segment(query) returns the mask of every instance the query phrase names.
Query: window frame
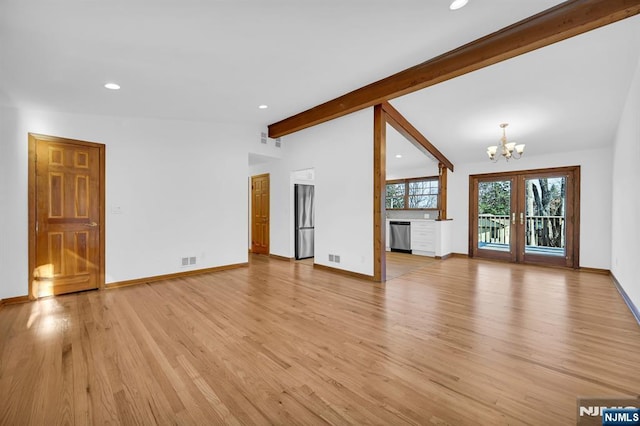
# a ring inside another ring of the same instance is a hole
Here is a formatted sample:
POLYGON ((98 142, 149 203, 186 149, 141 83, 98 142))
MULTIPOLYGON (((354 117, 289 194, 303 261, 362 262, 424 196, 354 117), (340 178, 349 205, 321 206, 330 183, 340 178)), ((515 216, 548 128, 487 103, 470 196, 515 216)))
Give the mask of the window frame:
POLYGON ((424 211, 436 211, 440 210, 441 188, 440 176, 424 176, 422 177, 389 180, 385 182, 385 204, 386 210, 401 210, 424 211), (409 200, 410 196, 409 191, 409 183, 418 181, 433 181, 437 182, 438 191, 436 195, 436 206, 431 208, 413 208, 409 207, 409 200), (391 184, 404 184, 405 189, 404 192, 404 208, 398 208, 386 207, 388 198, 386 194, 387 185, 391 184))

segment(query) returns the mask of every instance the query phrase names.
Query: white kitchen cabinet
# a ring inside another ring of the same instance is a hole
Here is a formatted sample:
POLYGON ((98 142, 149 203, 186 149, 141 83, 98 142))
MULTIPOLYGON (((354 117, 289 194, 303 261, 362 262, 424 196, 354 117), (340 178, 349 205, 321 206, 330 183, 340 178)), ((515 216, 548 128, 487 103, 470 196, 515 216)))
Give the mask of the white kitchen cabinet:
POLYGON ((413 254, 428 256, 435 256, 436 246, 436 223, 432 220, 411 220, 411 249, 413 254))
POLYGON ((451 244, 453 221, 449 220, 445 221, 439 221, 424 219, 386 219, 386 251, 390 251, 389 226, 391 220, 410 221, 411 225, 410 237, 412 254, 440 258, 446 258, 450 256, 451 252, 451 244))

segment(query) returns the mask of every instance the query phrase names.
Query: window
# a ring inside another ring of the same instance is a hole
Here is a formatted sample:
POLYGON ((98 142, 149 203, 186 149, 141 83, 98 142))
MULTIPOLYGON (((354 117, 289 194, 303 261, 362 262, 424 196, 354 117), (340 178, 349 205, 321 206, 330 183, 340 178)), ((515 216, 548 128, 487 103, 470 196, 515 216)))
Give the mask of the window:
POLYGON ((419 178, 391 181, 387 182, 386 187, 386 209, 438 209, 439 189, 439 177, 423 177, 419 178))
POLYGON ((438 209, 438 180, 421 180, 419 181, 408 181, 409 195, 409 208, 413 208, 438 209))
POLYGON ((386 185, 386 209, 405 209, 405 201, 406 187, 405 183, 392 183, 386 185))

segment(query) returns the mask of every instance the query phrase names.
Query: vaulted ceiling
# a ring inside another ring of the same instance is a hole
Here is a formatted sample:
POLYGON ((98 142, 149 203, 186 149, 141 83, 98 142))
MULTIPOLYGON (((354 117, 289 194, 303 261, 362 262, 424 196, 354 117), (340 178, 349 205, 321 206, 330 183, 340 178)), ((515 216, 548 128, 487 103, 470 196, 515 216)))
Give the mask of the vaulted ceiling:
MULTIPOLYGON (((561 2, 546 0, 471 0, 466 7, 452 13, 447 0, 401 0, 393 2, 377 0, 270 0, 170 0, 31 0, 0 0, 0 106, 112 115, 246 123, 262 127, 445 52, 561 2), (104 89, 103 83, 116 80, 123 88, 115 93, 104 89), (258 110, 258 104, 269 104, 268 110, 258 110)), ((483 160, 485 147, 500 138, 499 122, 510 121, 509 136, 527 144, 527 154, 604 146, 611 141, 640 50, 640 21, 634 17, 397 99, 390 102, 454 162, 483 160)))

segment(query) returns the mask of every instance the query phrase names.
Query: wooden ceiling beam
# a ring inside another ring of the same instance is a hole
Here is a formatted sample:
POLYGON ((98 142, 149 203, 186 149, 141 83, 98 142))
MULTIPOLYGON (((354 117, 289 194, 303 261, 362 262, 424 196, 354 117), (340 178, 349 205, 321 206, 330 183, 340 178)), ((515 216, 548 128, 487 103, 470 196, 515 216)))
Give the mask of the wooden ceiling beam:
POLYGON ((381 105, 385 115, 387 123, 391 125, 396 130, 420 150, 428 156, 445 165, 449 170, 454 171, 454 167, 450 160, 445 156, 421 133, 399 112, 390 104, 384 101, 381 105))
POLYGON ((270 138, 277 138, 351 113, 459 76, 592 30, 635 15, 640 14, 640 0, 569 0, 558 5, 449 52, 365 86, 332 100, 268 126, 270 138))

